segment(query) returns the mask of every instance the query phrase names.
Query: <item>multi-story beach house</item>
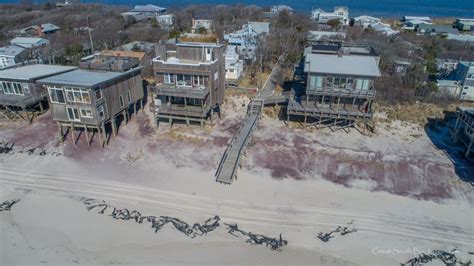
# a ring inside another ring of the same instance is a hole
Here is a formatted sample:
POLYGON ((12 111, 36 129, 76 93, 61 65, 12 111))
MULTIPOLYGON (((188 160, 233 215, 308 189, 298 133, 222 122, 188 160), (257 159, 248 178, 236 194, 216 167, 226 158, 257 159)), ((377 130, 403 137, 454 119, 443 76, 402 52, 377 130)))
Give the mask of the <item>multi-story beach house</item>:
POLYGON ((301 67, 303 71, 301 82, 293 88, 293 96, 289 100, 287 112, 288 118, 294 117, 312 125, 321 127, 326 126, 343 128, 353 126, 361 120, 366 125, 373 115, 372 104, 375 98, 374 79, 381 75, 378 65, 379 57, 370 47, 347 45, 315 45, 306 49, 304 60, 301 67))
POLYGON ((94 134, 90 135, 90 132, 98 131, 102 146, 106 143, 108 130, 105 125, 111 125, 113 136, 116 136, 118 127, 117 122, 118 116, 122 116, 124 121, 128 121, 130 112, 136 112, 137 106, 142 107, 143 103, 144 93, 143 83, 141 75, 141 71, 142 67, 135 67, 122 72, 101 71, 80 69, 46 78, 36 81, 40 84, 46 86, 48 93, 48 97, 52 110, 53 120, 57 122, 59 129, 59 137, 62 142, 64 137, 63 128, 69 128, 73 138, 73 143, 76 144, 75 131, 79 130, 84 132, 86 137, 87 142, 90 146, 94 134))
POLYGON ((225 68, 223 51, 225 47, 221 44, 213 43, 179 42, 161 42, 156 48, 156 57, 153 61, 156 84, 149 87, 149 91, 153 94, 155 107, 154 111, 157 124, 161 121, 167 121, 171 124, 175 121, 185 121, 188 125, 192 122, 198 122, 202 126, 212 115, 213 111, 219 111, 219 105, 223 103, 225 86, 225 68))

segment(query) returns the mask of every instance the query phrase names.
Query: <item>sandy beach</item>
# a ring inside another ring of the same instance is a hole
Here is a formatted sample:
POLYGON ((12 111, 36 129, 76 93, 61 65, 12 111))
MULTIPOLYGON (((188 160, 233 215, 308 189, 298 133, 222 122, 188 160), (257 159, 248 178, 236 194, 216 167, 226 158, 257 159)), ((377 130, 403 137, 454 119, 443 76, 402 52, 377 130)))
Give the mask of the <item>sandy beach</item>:
MULTIPOLYGON (((64 144, 58 143, 57 128, 48 113, 35 120, 33 124, 1 122, 0 139, 15 144, 12 153, 0 155, 0 201, 20 199, 10 210, 0 212, 0 261, 1 265, 26 264, 217 264, 248 264, 399 265, 423 252, 458 249, 460 258, 473 261, 474 241, 473 185, 458 178, 459 168, 446 153, 436 147, 425 130, 416 125, 397 121, 378 125, 376 134, 365 136, 354 130, 333 132, 299 128, 297 124, 285 125, 282 121, 266 116, 261 120, 247 151, 236 181, 230 187, 215 182, 214 172, 229 139, 236 131, 245 113, 248 98, 234 95, 228 99, 221 119, 203 128, 180 125, 154 127, 149 111, 137 113, 128 124, 120 126, 118 138, 110 138, 109 146, 102 150, 96 140, 89 148, 83 135, 74 147, 69 135, 64 144), (156 233, 149 225, 114 219, 109 215, 87 210, 83 202, 84 197, 102 200, 115 207, 136 210, 147 215, 176 217, 190 224, 200 223, 218 214, 221 220, 219 227, 205 235, 190 238, 169 224, 156 233), (281 234, 288 244, 276 252, 263 245, 249 245, 244 237, 231 236, 223 223, 236 224, 245 231, 276 238, 281 234), (328 232, 353 221, 357 231, 346 235, 336 234, 326 243, 317 238, 319 232, 328 232), (30 154, 26 151, 37 148, 30 154)), ((472 170, 468 162, 461 167, 464 171, 472 170)))

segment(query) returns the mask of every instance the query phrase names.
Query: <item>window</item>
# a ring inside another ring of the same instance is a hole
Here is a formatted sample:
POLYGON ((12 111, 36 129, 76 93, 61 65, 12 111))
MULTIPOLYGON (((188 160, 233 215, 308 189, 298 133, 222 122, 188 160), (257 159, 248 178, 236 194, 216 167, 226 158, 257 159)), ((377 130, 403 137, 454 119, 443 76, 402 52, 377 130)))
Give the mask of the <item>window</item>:
POLYGON ((82 88, 78 88, 66 87, 65 89, 67 101, 69 102, 84 103, 91 103, 89 91, 86 89, 82 88))
POLYGON ((97 108, 97 112, 98 116, 101 121, 105 119, 105 109, 104 105, 102 105, 97 108))
POLYGON ((17 95, 24 95, 23 89, 21 84, 19 83, 12 83, 14 90, 14 94, 17 95))
POLYGON ((30 93, 28 84, 26 83, 22 83, 23 90, 25 94, 29 94, 30 93))
POLYGON ((474 74, 468 74, 467 77, 467 79, 474 79, 474 74))
MULTIPOLYGON (((193 76, 193 84, 196 86, 203 86, 204 84, 204 77, 202 76, 193 76)), ((233 72, 232 69, 231 72, 233 72)))
POLYGON ((102 98, 102 94, 100 89, 97 89, 95 93, 96 99, 97 100, 101 99, 102 98))
POLYGON ((81 117, 86 118, 93 118, 92 110, 89 108, 80 108, 81 116, 81 117))
POLYGON ((175 84, 175 81, 174 74, 164 74, 164 83, 167 84, 175 84))
POLYGON ((2 82, 3 86, 4 93, 7 94, 13 94, 13 91, 12 86, 10 82, 2 82))
POLYGON ((356 83, 356 89, 359 90, 368 90, 369 88, 369 86, 370 80, 366 79, 358 79, 356 83))
POLYGON ((131 103, 132 101, 131 93, 132 92, 128 91, 127 92, 128 103, 131 103))
POLYGON ((353 89, 354 79, 352 78, 348 78, 347 81, 347 88, 352 90, 353 89))
POLYGON ((119 97, 120 105, 120 107, 124 107, 124 104, 123 97, 121 94, 119 97))
POLYGON ((212 49, 210 48, 206 48, 206 61, 211 61, 212 53, 212 49))
POLYGON ((50 96, 50 98, 52 103, 65 103, 65 99, 63 90, 60 88, 51 87, 49 88, 48 88, 50 96))
POLYGON ((72 107, 67 107, 67 111, 68 117, 70 121, 80 121, 79 112, 78 108, 72 107))
POLYGON ((191 75, 187 75, 179 74, 177 76, 177 85, 180 86, 191 86, 191 75))
POLYGON ((333 85, 333 78, 331 77, 326 77, 325 82, 325 87, 331 88, 333 85))

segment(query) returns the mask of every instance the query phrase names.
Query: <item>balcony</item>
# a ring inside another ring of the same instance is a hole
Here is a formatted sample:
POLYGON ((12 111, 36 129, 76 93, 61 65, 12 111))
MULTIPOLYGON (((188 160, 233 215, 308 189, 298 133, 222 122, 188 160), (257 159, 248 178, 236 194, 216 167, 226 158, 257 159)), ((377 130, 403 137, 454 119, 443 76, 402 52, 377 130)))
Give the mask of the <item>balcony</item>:
POLYGON ((156 95, 163 96, 183 97, 188 98, 202 99, 206 99, 207 95, 209 94, 209 90, 208 88, 203 86, 201 87, 189 87, 177 86, 173 85, 159 84, 159 85, 152 87, 150 87, 150 91, 156 95))
POLYGON ((188 106, 173 104, 164 104, 166 105, 157 106, 156 110, 155 108, 155 113, 158 115, 166 115, 177 116, 206 118, 211 108, 210 106, 188 106))
POLYGON ((334 96, 338 97, 361 98, 366 98, 371 99, 375 98, 376 92, 373 88, 367 90, 347 89, 331 87, 319 87, 321 88, 313 87, 307 87, 306 92, 307 95, 317 95, 334 96))

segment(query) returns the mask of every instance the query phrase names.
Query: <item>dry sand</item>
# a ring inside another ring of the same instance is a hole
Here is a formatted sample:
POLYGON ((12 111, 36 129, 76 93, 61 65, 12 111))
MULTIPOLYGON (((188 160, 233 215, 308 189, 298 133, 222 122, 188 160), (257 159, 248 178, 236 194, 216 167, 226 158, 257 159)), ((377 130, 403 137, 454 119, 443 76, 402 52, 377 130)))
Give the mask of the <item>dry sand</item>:
POLYGON ((138 113, 127 126, 121 126, 117 140, 112 138, 108 147, 102 150, 96 142, 88 148, 83 135, 75 147, 69 138, 64 145, 57 143, 56 128, 48 112, 31 125, 7 122, 0 124, 0 139, 15 143, 14 154, 0 155, 0 201, 16 198, 22 199, 10 211, 0 212, 0 264, 105 264, 120 263, 293 264, 298 263, 336 265, 349 264, 396 265, 415 256, 417 251, 458 248, 466 252, 474 250, 473 186, 459 179, 456 166, 447 154, 436 147, 423 129, 416 125, 397 122, 379 125, 377 133, 367 138, 353 130, 349 133, 298 129, 298 125, 285 126, 282 122, 266 117, 261 121, 247 152, 237 180, 229 187, 214 182, 214 172, 228 140, 236 130, 245 113, 247 98, 234 96, 225 107, 223 117, 212 127, 161 126, 156 130, 149 112, 138 113), (238 223, 243 230, 274 237, 280 234, 289 242, 281 251, 272 251, 266 246, 250 246, 243 237, 230 236, 223 225, 207 235, 191 239, 168 225, 155 234, 149 225, 119 220, 86 209, 79 197, 89 197, 102 200, 121 208, 135 209, 148 215, 177 217, 191 224, 219 215, 224 223, 238 223), (326 244, 316 238, 318 232, 327 232, 354 219, 358 231, 344 236, 337 235, 326 244), (33 155, 18 152, 33 147, 39 147, 33 155), (52 151, 62 152, 62 156, 51 156, 52 151), (43 157, 38 154, 42 148, 48 151, 43 157))

